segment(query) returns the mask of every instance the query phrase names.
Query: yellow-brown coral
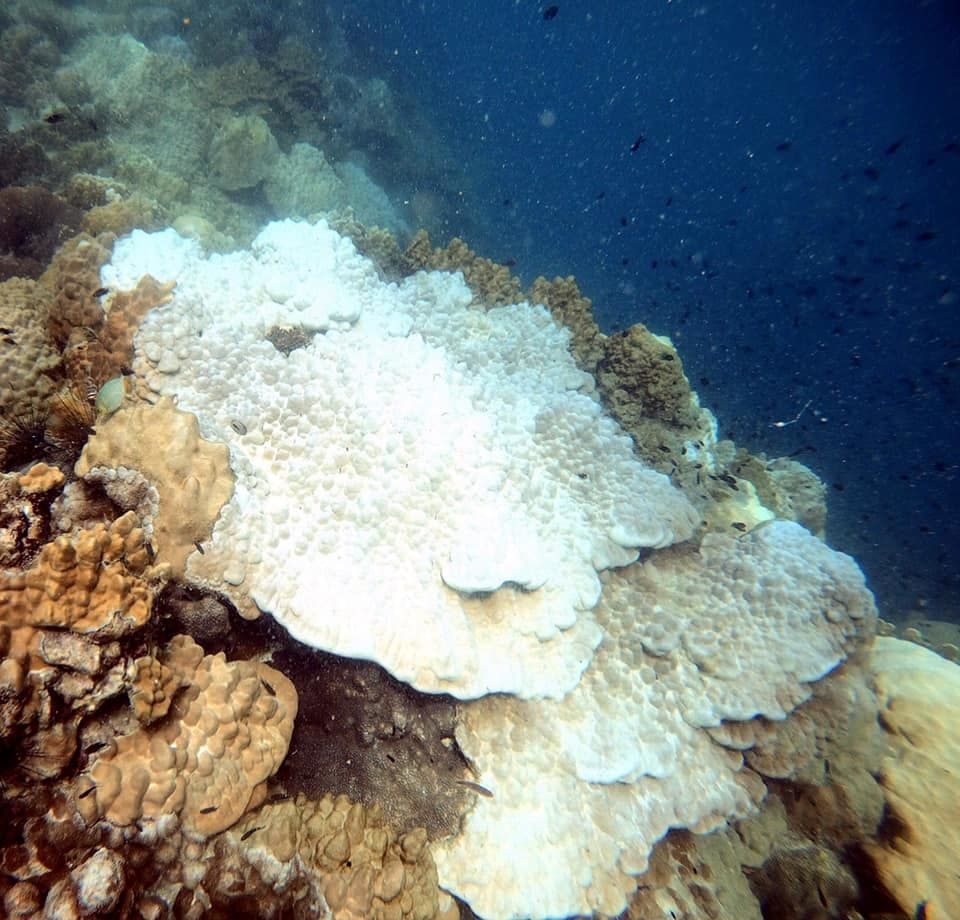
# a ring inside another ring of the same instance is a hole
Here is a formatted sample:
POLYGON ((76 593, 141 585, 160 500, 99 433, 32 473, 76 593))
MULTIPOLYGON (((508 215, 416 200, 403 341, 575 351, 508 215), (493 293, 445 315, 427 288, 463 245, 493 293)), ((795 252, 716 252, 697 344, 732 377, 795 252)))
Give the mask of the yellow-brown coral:
POLYGON ((889 752, 881 764, 880 780, 891 817, 889 838, 867 848, 885 885, 903 910, 911 915, 918 904, 927 903, 927 916, 951 916, 960 900, 960 878, 956 870, 957 837, 960 826, 960 766, 960 728, 956 719, 960 699, 960 667, 915 644, 891 638, 878 639, 871 659, 881 706, 881 722, 888 734, 889 752))
POLYGON ((46 290, 36 281, 18 278, 13 278, 0 283, 0 326, 6 331, 0 338, 0 417, 27 416, 32 412, 41 412, 55 387, 54 378, 61 358, 47 341, 45 335, 51 300, 46 290))
POLYGON ((26 471, 18 476, 18 483, 22 491, 28 494, 39 494, 53 490, 63 484, 66 477, 60 469, 41 462, 33 465, 26 471))
POLYGON ((129 512, 109 525, 100 524, 69 536, 64 535, 45 545, 33 566, 25 572, 13 571, 0 575, 0 617, 8 626, 66 627, 78 632, 108 630, 121 632, 142 625, 149 619, 155 589, 149 581, 150 560, 134 515, 129 512))
MULTIPOLYGON (((299 795, 295 800, 265 806, 232 829, 219 847, 241 873, 248 874, 256 866, 258 883, 275 890, 287 887, 291 876, 315 882, 333 920, 428 920, 439 917, 441 909, 436 870, 428 849, 426 832, 420 827, 400 837, 386 821, 378 805, 369 809, 342 796, 327 795, 316 802, 299 795)), ((457 917, 456 908, 446 896, 441 900, 450 917, 457 917)))
POLYGON ((267 780, 280 767, 288 748, 297 709, 297 693, 291 681, 275 669, 256 661, 227 662, 224 655, 203 656, 203 650, 187 636, 177 636, 170 642, 164 662, 184 683, 164 720, 119 739, 95 763, 79 782, 77 804, 87 821, 105 818, 118 826, 149 822, 167 815, 179 815, 182 827, 193 836, 207 837, 229 828, 247 811, 263 803, 267 780))
POLYGON ((134 676, 129 698, 135 715, 140 723, 146 727, 167 714, 176 692, 184 683, 181 675, 153 656, 144 656, 133 662, 134 676))
POLYGON ((558 323, 569 329, 572 334, 570 350, 581 369, 592 374, 604 353, 605 339, 594 320, 591 301, 582 295, 574 277, 556 277, 552 282, 541 276, 534 281, 528 293, 529 302, 542 304, 548 308, 558 323))
POLYGON ((142 405, 120 410, 98 426, 96 434, 90 438, 76 466, 77 476, 85 477, 98 469, 111 471, 121 467, 138 471, 154 486, 159 497, 159 506, 152 525, 158 551, 157 560, 171 564, 174 574, 182 574, 187 556, 195 550, 195 544, 207 538, 222 507, 232 495, 234 479, 229 463, 229 451, 225 445, 201 439, 196 416, 175 408, 168 397, 154 406, 142 405))
POLYGON ((523 296, 519 280, 512 276, 508 267, 477 255, 460 238, 455 238, 443 249, 433 248, 427 233, 421 229, 405 252, 405 268, 411 273, 420 269, 462 272, 469 287, 485 306, 504 305, 519 302, 523 296))

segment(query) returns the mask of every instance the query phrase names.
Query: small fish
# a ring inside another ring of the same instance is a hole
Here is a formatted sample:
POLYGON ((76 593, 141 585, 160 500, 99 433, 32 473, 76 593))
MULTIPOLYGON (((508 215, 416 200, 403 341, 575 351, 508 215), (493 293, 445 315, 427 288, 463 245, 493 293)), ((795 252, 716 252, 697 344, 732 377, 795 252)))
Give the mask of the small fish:
POLYGON ((109 287, 99 287, 93 292, 91 296, 95 298, 99 298, 109 293, 109 287))
POLYGON ((108 742, 104 741, 100 741, 94 743, 90 745, 85 749, 85 753, 88 754, 94 753, 101 750, 107 746, 108 742))
POLYGON ((922 242, 930 241, 936 238, 937 234, 936 231, 930 230, 925 230, 915 235, 915 241, 922 242))
POLYGON ((67 113, 60 111, 56 111, 44 116, 43 120, 48 124, 54 125, 63 122, 67 117, 67 113))
POLYGON ((914 916, 914 920, 927 920, 927 907, 928 901, 925 900, 918 903, 915 909, 914 916))
POLYGON ((731 522, 731 526, 742 533, 745 533, 747 530, 747 526, 744 522, 734 521, 736 522, 731 522))
POLYGON ((247 428, 240 420, 234 420, 230 423, 232 428, 237 434, 241 435, 245 435, 247 432, 247 428))
POLYGON ((630 146, 630 152, 633 153, 637 152, 640 149, 641 145, 645 143, 646 139, 644 135, 640 134, 630 146))
POLYGON ((156 554, 153 545, 149 542, 145 542, 144 547, 151 562, 154 561, 156 554))
POLYGON ((779 152, 785 152, 790 150, 792 146, 792 141, 784 141, 776 144, 776 150, 779 152))
POLYGON ((884 151, 884 155, 889 156, 893 154, 901 147, 904 142, 906 138, 902 137, 897 140, 889 145, 884 151))
POLYGON ((81 793, 76 797, 79 799, 83 799, 87 797, 91 794, 97 789, 96 785, 92 785, 92 786, 81 793))
POLYGON ((485 797, 490 798, 494 798, 494 793, 485 787, 475 782, 468 780, 456 780, 457 783, 478 794, 485 797))
POLYGON ((199 813, 204 815, 209 814, 215 812, 219 807, 215 805, 211 805, 200 809, 199 813))
POLYGON ((873 181, 877 181, 880 177, 880 173, 878 169, 872 166, 867 166, 869 167, 864 168, 863 173, 866 177, 873 181))
POLYGON ((267 691, 270 696, 276 696, 276 691, 274 687, 267 681, 261 677, 260 679, 261 683, 267 691))
POLYGON ((196 550, 202 555, 204 555, 205 551, 202 545, 199 541, 194 541, 194 545, 196 550))
POLYGON ((0 334, 5 335, 9 335, 14 333, 14 329, 8 327, 4 327, 0 326, 0 334))
POLYGON ((555 18, 559 11, 559 5, 551 5, 546 8, 543 13, 543 18, 545 21, 549 21, 555 18))
POLYGON ((249 829, 242 834, 240 838, 241 841, 245 841, 257 831, 264 828, 262 826, 258 826, 249 829))

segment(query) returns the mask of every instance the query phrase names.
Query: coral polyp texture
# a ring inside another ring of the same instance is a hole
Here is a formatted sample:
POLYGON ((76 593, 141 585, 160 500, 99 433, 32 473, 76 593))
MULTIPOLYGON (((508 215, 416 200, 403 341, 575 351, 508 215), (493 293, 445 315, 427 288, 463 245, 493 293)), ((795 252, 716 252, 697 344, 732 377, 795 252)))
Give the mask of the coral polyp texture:
POLYGON ((155 589, 149 556, 134 514, 127 513, 109 525, 100 523, 71 535, 60 536, 44 546, 34 564, 26 571, 0 572, 0 619, 10 627, 28 626, 68 628, 76 632, 121 633, 143 625, 150 617, 155 589))
POLYGON ((230 827, 248 810, 262 804, 266 795, 266 780, 276 772, 287 753, 297 709, 297 693, 290 679, 261 662, 226 661, 223 654, 207 656, 188 636, 176 636, 169 645, 163 664, 156 668, 138 665, 138 682, 156 675, 153 704, 159 691, 176 697, 163 719, 120 738, 101 755, 78 781, 77 806, 88 822, 104 818, 117 825, 136 824, 142 829, 166 816, 178 815, 185 832, 202 839, 230 827), (163 667, 179 680, 162 680, 163 667))
MULTIPOLYGON (((464 705, 456 739, 493 796, 479 801, 459 836, 440 842, 434 853, 442 883, 487 918, 619 913, 637 884, 633 876, 644 871, 652 845, 673 826, 705 833, 749 812, 763 793, 761 756, 802 712, 787 716, 811 696, 812 685, 865 644, 872 635, 877 614, 858 567, 850 558, 832 551, 797 524, 778 521, 742 539, 709 534, 700 548, 675 547, 627 568, 608 573, 596 616, 606 636, 576 689, 561 701, 523 701, 492 697, 464 705), (495 862, 475 858, 494 849, 500 854, 495 862), (729 731, 742 720, 746 732, 729 731)), ((789 737, 770 759, 784 777, 803 764, 813 752, 791 749, 789 737)))
MULTIPOLYGON (((828 701, 844 697, 840 675, 856 668, 875 629, 875 607, 858 566, 795 523, 774 520, 750 488, 754 530, 699 533, 700 516, 680 491, 637 458, 651 445, 636 445, 602 406, 590 367, 598 368, 604 390, 630 400, 657 393, 655 362, 677 365, 672 346, 640 329, 617 361, 602 358, 594 335, 573 336, 544 305, 489 306, 456 273, 425 270, 392 284, 327 224, 269 224, 246 252, 210 256, 173 232, 133 234, 117 243, 100 279, 113 290, 132 290, 146 273, 174 286, 170 302, 148 313, 135 339, 136 390, 195 414, 202 437, 226 444, 235 484, 201 550, 187 551, 184 578, 227 595, 247 617, 268 610, 298 639, 337 655, 371 660, 419 690, 459 697, 456 742, 469 761, 474 801, 457 831, 433 844, 440 884, 489 920, 621 912, 658 841, 673 827, 704 833, 751 812, 767 792, 763 777, 795 777, 820 755, 820 735, 836 731, 828 701)), ((139 752, 157 758, 167 753, 143 741, 177 718, 178 669, 147 657, 138 663, 139 752)), ((662 400, 648 409, 686 430, 699 431, 696 400, 677 366, 662 400)), ((164 473, 111 447, 96 464, 135 469, 161 490, 164 473)), ((129 437, 130 409, 99 428, 117 427, 116 443, 129 437)), ((571 285, 559 284, 575 318, 587 316, 571 285)))
POLYGON ((568 350, 569 335, 541 305, 519 304, 482 311, 459 274, 421 272, 395 285, 381 281, 374 266, 326 225, 286 222, 268 225, 247 252, 205 257, 197 245, 170 231, 150 235, 138 232, 119 242, 101 280, 110 288, 131 289, 145 273, 177 284, 170 304, 148 314, 136 338, 135 372, 152 390, 198 416, 203 436, 227 443, 237 483, 207 545, 187 558, 187 576, 225 593, 248 615, 268 610, 298 639, 336 654, 373 660, 418 689, 470 698, 501 690, 524 697, 561 696, 573 688, 602 636, 592 613, 601 593, 599 571, 635 561, 641 549, 665 547, 692 536, 699 518, 683 494, 633 456, 631 440, 602 409, 591 377, 577 368, 568 350), (275 348, 270 334, 278 328, 303 330, 305 345, 288 351, 275 348))

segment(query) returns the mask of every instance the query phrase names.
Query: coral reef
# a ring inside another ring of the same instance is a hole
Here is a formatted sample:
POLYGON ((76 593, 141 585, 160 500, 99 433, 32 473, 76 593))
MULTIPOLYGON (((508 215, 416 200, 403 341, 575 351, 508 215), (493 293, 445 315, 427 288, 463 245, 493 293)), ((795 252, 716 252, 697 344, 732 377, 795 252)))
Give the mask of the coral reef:
POLYGON ((600 636, 589 613, 599 594, 598 570, 631 562, 642 547, 662 547, 692 535, 697 515, 680 493, 634 458, 630 441, 592 398, 592 380, 576 368, 566 348, 568 333, 554 324, 546 310, 525 305, 481 311, 469 308, 471 294, 456 275, 422 272, 398 286, 381 283, 373 266, 325 224, 283 223, 269 225, 248 252, 207 261, 193 245, 169 232, 153 236, 135 234, 120 245, 105 277, 121 290, 148 271, 170 271, 174 265, 190 294, 149 315, 138 336, 135 371, 150 388, 199 414, 202 429, 229 444, 237 489, 217 520, 212 540, 187 558, 186 575, 228 595, 246 614, 269 610, 297 637, 332 652, 374 660, 417 689, 471 696, 501 689, 528 695, 561 695, 574 685, 600 636), (292 325, 328 333, 285 355, 268 340, 275 326, 292 325), (445 643, 409 643, 409 636, 446 635, 445 643), (218 293, 228 277, 234 290, 228 300, 218 293))
POLYGON ((0 613, 5 624, 14 628, 23 626, 68 628, 76 632, 95 632, 99 635, 118 635, 141 626, 148 620, 155 591, 151 580, 156 578, 134 513, 127 513, 108 526, 99 524, 70 536, 61 536, 44 546, 35 563, 25 572, 4 572, 0 578, 0 613))
POLYGON ((266 798, 266 780, 275 773, 287 752, 297 709, 297 695, 292 683, 281 673, 260 662, 227 662, 223 656, 207 656, 188 636, 178 636, 168 644, 162 661, 138 664, 132 701, 145 726, 135 733, 124 735, 100 754, 77 783, 77 807, 89 822, 104 818, 116 825, 138 824, 141 829, 167 815, 176 815, 186 834, 204 839, 234 825, 246 811, 257 807, 266 798), (144 680, 153 688, 143 688, 144 680))
POLYGON ((646 563, 607 573, 597 616, 606 636, 578 685, 563 701, 523 701, 489 697, 463 706, 456 739, 492 796, 468 813, 462 834, 439 843, 435 852, 442 884, 463 897, 484 917, 504 917, 524 911, 543 916, 622 911, 654 843, 672 826, 705 832, 751 812, 766 790, 758 774, 790 777, 804 769, 817 750, 816 724, 825 724, 812 697, 816 683, 848 656, 855 656, 871 639, 876 610, 853 561, 831 551, 797 525, 782 522, 756 531, 746 540, 707 534, 699 550, 679 546, 653 555, 646 563), (496 840, 504 861, 481 872, 469 855, 493 846, 496 840), (550 810, 531 814, 530 801, 551 802, 550 810), (530 854, 555 871, 531 871, 530 854))
POLYGON ((37 186, 25 187, 9 186, 0 189, 0 281, 15 276, 27 278, 38 278, 59 245, 74 235, 80 228, 81 216, 79 211, 46 189, 37 186))
POLYGON ((197 543, 208 539, 214 522, 233 492, 234 481, 227 446, 202 439, 195 415, 175 408, 171 400, 165 399, 154 406, 140 405, 120 410, 98 425, 96 434, 89 439, 76 466, 77 476, 102 483, 106 492, 124 509, 135 509, 157 546, 157 561, 169 564, 176 575, 182 574, 187 556, 196 552, 197 543))
POLYGON ((50 301, 44 288, 35 281, 15 278, 0 283, 0 326, 4 331, 0 338, 0 417, 9 420, 43 411, 56 386, 56 377, 60 359, 58 352, 47 341, 45 331, 50 301))
POLYGON ((867 847, 880 879, 903 911, 911 915, 919 904, 926 904, 929 916, 946 916, 960 900, 960 887, 954 859, 958 811, 958 764, 960 760, 960 735, 956 715, 960 691, 960 667, 919 646, 891 638, 878 639, 872 656, 882 723, 887 733, 889 752, 880 763, 880 778, 889 812, 878 842, 867 847))

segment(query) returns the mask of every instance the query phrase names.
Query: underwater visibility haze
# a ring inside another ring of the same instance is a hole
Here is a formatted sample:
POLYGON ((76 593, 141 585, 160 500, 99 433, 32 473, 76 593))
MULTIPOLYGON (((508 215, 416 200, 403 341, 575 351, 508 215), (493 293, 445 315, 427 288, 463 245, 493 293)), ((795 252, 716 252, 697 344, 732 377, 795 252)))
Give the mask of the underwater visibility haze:
POLYGON ((330 917, 336 920, 542 920, 582 916, 645 920, 939 920, 957 913, 960 810, 960 320, 960 12, 950 0, 531 2, 175 0, 11 0, 0 9, 0 813, 0 914, 12 917, 330 917))

